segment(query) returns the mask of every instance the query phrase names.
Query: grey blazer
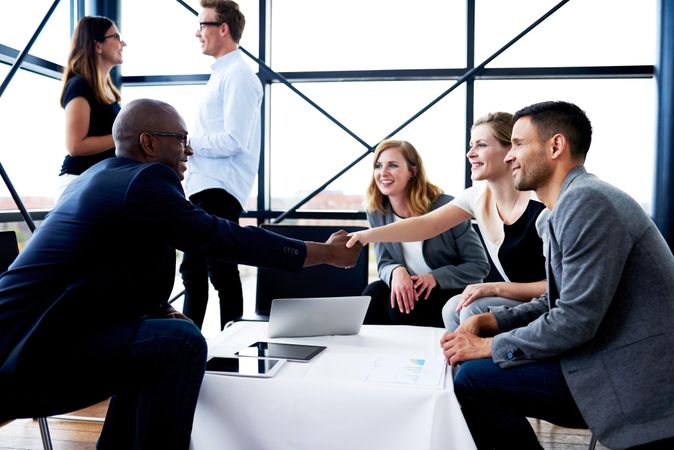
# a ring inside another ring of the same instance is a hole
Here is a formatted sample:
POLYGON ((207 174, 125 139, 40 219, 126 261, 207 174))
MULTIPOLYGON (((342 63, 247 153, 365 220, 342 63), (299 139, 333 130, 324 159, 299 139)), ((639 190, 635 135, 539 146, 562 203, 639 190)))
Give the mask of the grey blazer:
MULTIPOLYGON (((425 260, 438 284, 439 289, 463 289, 467 284, 480 283, 489 272, 490 266, 483 246, 477 233, 473 230, 470 221, 466 221, 434 237, 423 242, 422 251, 425 260)), ((374 246, 380 279, 390 286, 391 274, 396 267, 404 266, 405 262, 401 243, 374 243, 374 246)), ((385 214, 373 213, 367 214, 370 227, 378 227, 394 222, 394 216, 389 204, 385 214)), ((434 210, 451 201, 453 197, 442 193, 431 205, 430 209, 434 210)))
POLYGON ((556 207, 550 217, 544 237, 547 249, 547 295, 511 309, 500 307, 493 310, 502 333, 493 338, 493 360, 502 367, 559 356, 566 382, 586 422, 601 442, 611 448, 620 449, 674 436, 674 258, 667 244, 651 220, 637 203, 625 193, 587 173, 583 167, 577 167, 568 174, 562 186, 556 207))

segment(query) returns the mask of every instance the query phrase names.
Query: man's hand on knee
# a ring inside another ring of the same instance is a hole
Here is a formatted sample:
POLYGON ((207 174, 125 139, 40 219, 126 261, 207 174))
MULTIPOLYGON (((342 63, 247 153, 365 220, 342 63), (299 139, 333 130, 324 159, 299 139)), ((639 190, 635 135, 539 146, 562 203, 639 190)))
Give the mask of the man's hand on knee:
POLYGON ((449 364, 454 365, 463 361, 491 357, 492 355, 492 344, 493 338, 482 338, 470 333, 457 331, 445 333, 441 341, 441 344, 445 357, 449 364))
POLYGON ((158 319, 169 318, 185 320, 192 322, 192 320, 171 306, 167 305, 159 310, 144 317, 151 319, 158 319))

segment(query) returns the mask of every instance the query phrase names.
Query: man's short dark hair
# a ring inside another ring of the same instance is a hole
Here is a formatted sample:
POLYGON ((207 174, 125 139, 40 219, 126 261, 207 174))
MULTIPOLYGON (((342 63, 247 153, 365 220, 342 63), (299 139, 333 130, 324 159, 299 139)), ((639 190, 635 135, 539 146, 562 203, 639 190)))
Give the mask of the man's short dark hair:
POLYGON ((217 21, 226 23, 228 25, 232 39, 238 44, 240 40, 245 26, 245 17, 241 12, 237 3, 230 0, 201 0, 201 8, 211 8, 215 9, 217 17, 217 21))
POLYGON ((569 141, 571 154, 575 160, 584 160, 591 144, 592 132, 592 127, 589 119, 583 110, 574 104, 562 101, 546 101, 525 107, 516 112, 514 116, 515 121, 522 117, 530 117, 531 121, 539 130, 542 139, 546 140, 558 133, 564 134, 569 141))

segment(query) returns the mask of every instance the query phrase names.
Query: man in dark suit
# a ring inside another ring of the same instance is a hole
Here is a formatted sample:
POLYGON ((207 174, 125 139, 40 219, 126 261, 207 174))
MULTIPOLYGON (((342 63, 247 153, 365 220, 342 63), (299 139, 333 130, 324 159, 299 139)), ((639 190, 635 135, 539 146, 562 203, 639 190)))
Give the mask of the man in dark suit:
POLYGON ((355 264, 358 252, 345 249, 346 233, 335 233, 325 244, 293 240, 253 227, 243 227, 200 210, 185 199, 181 183, 191 149, 187 143, 187 131, 181 116, 168 104, 152 100, 136 100, 125 106, 115 121, 113 132, 117 156, 97 164, 72 183, 7 272, 0 277, 0 420, 21 417, 39 417, 72 411, 112 396, 98 449, 162 448, 187 450, 196 403, 205 368, 206 344, 197 327, 167 304, 175 276, 176 249, 189 250, 239 263, 296 271, 322 262, 346 268, 355 264))
POLYGON ((546 295, 513 308, 499 307, 470 319, 454 333, 446 333, 441 342, 449 363, 460 364, 455 377, 455 391, 478 448, 542 449, 526 418, 538 417, 563 426, 590 428, 600 442, 613 449, 674 449, 674 258, 667 244, 645 211, 629 195, 587 173, 583 166, 591 140, 592 127, 585 113, 575 105, 563 102, 543 102, 517 111, 512 136, 513 145, 505 160, 510 164, 517 190, 533 190, 551 212, 548 222, 538 224, 545 244, 548 286, 546 295))

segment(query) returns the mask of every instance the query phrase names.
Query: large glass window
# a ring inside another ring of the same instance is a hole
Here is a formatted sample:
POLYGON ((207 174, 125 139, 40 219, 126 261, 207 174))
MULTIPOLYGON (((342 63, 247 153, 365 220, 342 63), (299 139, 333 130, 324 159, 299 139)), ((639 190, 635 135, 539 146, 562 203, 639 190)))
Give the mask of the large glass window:
MULTIPOLYGON (((53 0, 30 0, 32 1, 11 2, 5 1, 0 4, 2 11, 0 15, 0 43, 21 51, 27 44, 53 3, 53 0), (9 7, 10 2, 15 7, 9 7)), ((30 54, 61 65, 66 63, 70 42, 70 1, 61 0, 32 47, 30 54)))
MULTIPOLYGON (((342 130, 284 86, 275 84, 272 88, 271 141, 271 192, 273 209, 282 209, 291 206, 368 150, 342 130)), ((298 85, 299 89, 370 145, 375 145, 445 90, 452 83, 448 81, 425 81, 420 82, 313 83, 298 85)), ((464 139, 464 114, 465 90, 460 88, 392 137, 410 141, 421 153, 431 180, 451 193, 463 189, 464 139)), ((349 209, 362 210, 363 195, 372 174, 372 157, 368 156, 327 188, 325 193, 305 205, 304 209, 349 209)))
MULTIPOLYGON (((0 121, 3 125, 3 136, 1 161, 13 184, 28 209, 50 209, 54 203, 54 193, 63 158, 66 154, 64 132, 64 115, 59 103, 62 82, 19 69, 0 100, 0 121)), ((17 210, 3 182, 0 191, 3 198, 0 209, 7 210, 17 210)), ((9 70, 9 66, 0 65, 0 78, 4 79, 9 70)))
POLYGON ((650 79, 604 79, 600 80, 555 80, 481 81, 475 83, 475 105, 476 117, 489 111, 502 110, 511 112, 533 103, 549 100, 563 100, 572 102, 585 110, 593 125, 593 140, 585 165, 588 171, 626 191, 640 203, 648 213, 652 213, 652 206, 655 152, 655 81, 650 79))
POLYGON ((196 117, 199 100, 203 95, 205 84, 199 84, 197 85, 154 86, 127 86, 123 87, 122 94, 123 102, 127 103, 133 100, 141 98, 149 98, 164 101, 175 107, 185 121, 189 131, 192 127, 196 117))
MULTIPOLYGON (((348 70, 461 68, 466 64, 466 2, 379 0, 330 3, 307 0, 269 1, 270 36, 266 55, 275 70, 284 72, 348 70)), ((515 110, 527 104, 548 99, 572 100, 587 110, 595 126, 594 144, 587 161, 588 169, 631 193, 650 212, 652 194, 655 136, 655 83, 654 79, 546 80, 512 80, 476 80, 474 116, 493 110, 515 110)), ((545 66, 652 65, 656 61, 657 0, 597 0, 568 3, 488 66, 511 67, 515 78, 519 67, 545 66)), ((267 123, 266 166, 271 209, 286 209, 366 152, 366 148, 281 84, 272 84, 267 123)), ((40 205, 50 205, 53 186, 64 154, 63 113, 57 102, 62 83, 20 70, 0 101, 0 118, 12 131, 1 160, 22 196, 41 197, 40 205)), ((213 59, 203 55, 196 37, 197 18, 179 3, 171 0, 122 1, 119 25, 127 45, 122 70, 123 75, 193 74, 208 73, 213 59)), ((372 146, 453 84, 451 80, 379 81, 301 83, 296 86, 372 146)), ((452 194, 464 188, 466 88, 460 87, 393 137, 411 141, 422 154, 431 180, 452 194)), ((554 5, 559 0, 519 0, 515 2, 476 0, 475 61, 481 62, 554 5)), ((361 209, 363 193, 372 173, 370 154, 301 209, 361 209)), ((49 0, 22 1, 20 9, 5 8, 0 18, 0 43, 22 49, 53 2, 49 0)), ((126 86, 122 89, 123 104, 138 97, 158 98, 175 105, 191 129, 204 85, 174 86, 126 86)), ((30 53, 64 65, 69 45, 69 9, 72 2, 62 0, 30 53)), ((257 56, 259 43, 259 0, 238 0, 247 22, 241 45, 257 56)), ((256 185, 247 209, 255 209, 256 185)), ((0 75, 3 79, 10 66, 0 64, 0 75)), ((190 6, 199 11, 199 0, 187 0, 190 6)))
MULTIPOLYGON (((657 25, 657 0, 594 0, 590 1, 570 1, 491 63, 487 67, 533 67, 631 65, 653 65, 656 59, 657 25)), ((555 5, 559 0, 519 0, 515 2, 498 0, 476 0, 475 52, 477 64, 500 48, 555 5)))
MULTIPOLYGON (((198 18, 176 1, 159 0, 123 1, 122 12, 121 31, 126 42, 125 59, 122 69, 123 75, 148 75, 208 73, 214 58, 202 55, 199 41, 195 35, 198 28, 198 18)), ((258 2, 254 0, 241 0, 237 1, 247 21, 240 44, 253 55, 258 55, 259 29, 258 2)), ((199 1, 192 0, 187 2, 195 11, 200 11, 199 1)), ((257 70, 257 65, 251 61, 251 65, 257 70)))
POLYGON ((465 2, 434 0, 418 0, 414 2, 402 0, 345 0, 338 2, 329 2, 310 0, 272 1, 272 23, 271 45, 273 69, 280 71, 399 69, 434 68, 465 66, 465 2))

